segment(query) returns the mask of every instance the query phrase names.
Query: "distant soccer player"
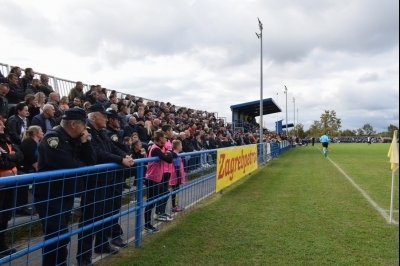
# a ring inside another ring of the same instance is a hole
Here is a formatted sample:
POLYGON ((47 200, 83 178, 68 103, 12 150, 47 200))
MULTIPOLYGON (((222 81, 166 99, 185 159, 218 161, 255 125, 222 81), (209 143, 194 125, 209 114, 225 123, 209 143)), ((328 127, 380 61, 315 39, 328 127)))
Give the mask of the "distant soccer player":
POLYGON ((367 137, 367 143, 369 147, 371 144, 371 137, 367 137))
POLYGON ((327 133, 325 133, 320 137, 320 141, 322 144, 324 156, 327 157, 328 151, 328 147, 330 139, 329 138, 327 135, 327 133))

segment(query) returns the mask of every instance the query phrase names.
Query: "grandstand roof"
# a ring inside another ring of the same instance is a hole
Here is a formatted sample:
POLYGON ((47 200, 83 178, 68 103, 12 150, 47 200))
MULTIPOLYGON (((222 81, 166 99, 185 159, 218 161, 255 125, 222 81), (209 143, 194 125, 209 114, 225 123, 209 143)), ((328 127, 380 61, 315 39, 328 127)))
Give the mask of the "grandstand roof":
MULTIPOLYGON (((257 101, 248 102, 230 106, 232 112, 236 111, 242 114, 250 116, 255 117, 260 115, 260 100, 255 100, 257 101)), ((272 98, 266 98, 268 99, 263 99, 263 115, 273 114, 274 113, 278 113, 282 111, 279 106, 276 105, 272 98)))

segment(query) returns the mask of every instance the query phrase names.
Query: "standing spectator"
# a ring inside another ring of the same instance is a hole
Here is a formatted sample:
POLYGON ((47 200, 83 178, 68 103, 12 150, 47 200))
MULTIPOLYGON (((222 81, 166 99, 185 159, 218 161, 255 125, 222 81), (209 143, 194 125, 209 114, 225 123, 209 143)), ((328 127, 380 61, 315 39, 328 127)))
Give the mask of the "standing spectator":
POLYGON ((54 91, 51 85, 49 85, 49 77, 45 74, 41 74, 40 79, 42 84, 41 87, 40 91, 41 91, 46 95, 44 96, 49 97, 49 94, 53 92, 55 92, 54 91))
MULTIPOLYGON (((38 144, 44 135, 43 132, 39 126, 30 126, 26 132, 25 132, 21 142, 20 149, 23 154, 24 158, 21 164, 19 165, 18 170, 22 173, 28 174, 29 173, 34 173, 38 171, 38 167, 37 163, 38 157, 38 144)), ((32 215, 33 211, 28 208, 28 201, 29 185, 19 185, 16 189, 17 194, 16 199, 16 214, 21 215, 32 215)))
MULTIPOLYGON (((173 159, 174 170, 171 175, 169 182, 169 184, 172 188, 173 192, 179 189, 180 185, 186 183, 186 179, 183 162, 181 157, 178 157, 173 159)), ((171 198, 172 200, 172 212, 180 212, 184 210, 184 208, 183 207, 178 205, 177 198, 177 194, 173 194, 171 198)), ((180 140, 174 140, 172 143, 173 153, 177 154, 182 152, 182 145, 180 140)))
POLYGON ((70 90, 68 97, 69 101, 71 102, 73 101, 75 97, 79 97, 82 101, 85 100, 85 96, 83 90, 84 87, 82 82, 81 81, 77 81, 76 84, 76 86, 70 90))
MULTIPOLYGON (((0 116, 0 146, 1 150, 0 159, 0 177, 13 176, 17 175, 17 170, 16 166, 23 160, 23 155, 12 143, 7 137, 4 131, 5 128, 4 123, 4 119, 0 116)), ((2 187, 4 188, 0 188, 0 252, 0 256, 7 256, 12 254, 16 252, 15 248, 11 248, 7 245, 5 236, 8 223, 11 219, 14 206, 14 201, 15 197, 14 192, 14 187, 8 188, 2 187)))
POLYGON ((50 104, 46 104, 43 109, 42 113, 35 116, 32 120, 32 125, 36 125, 40 127, 44 133, 53 129, 57 124, 56 120, 54 118, 54 112, 55 114, 54 106, 50 104))
MULTIPOLYGON (((114 172, 107 172, 102 174, 96 174, 88 177, 85 187, 86 191, 84 196, 81 199, 81 215, 79 223, 79 227, 83 227, 109 217, 115 214, 114 205, 113 201, 118 200, 120 196, 114 187, 122 184, 116 184, 116 180, 113 178, 114 172)), ((88 124, 90 134, 92 137, 91 141, 97 156, 97 163, 110 163, 112 162, 121 164, 126 167, 132 166, 134 162, 132 158, 113 144, 113 143, 107 135, 105 130, 106 126, 108 112, 100 105, 96 104, 90 107, 88 116, 93 121, 88 124)), ((113 254, 119 251, 112 247, 108 241, 108 237, 114 220, 111 222, 107 222, 90 230, 83 231, 78 234, 78 239, 77 260, 79 265, 90 265, 91 261, 93 245, 93 238, 96 237, 94 252, 99 254, 104 253, 113 254)))
POLYGON ((8 117, 9 109, 8 105, 8 101, 5 96, 6 96, 9 91, 9 87, 8 84, 4 83, 1 83, 0 86, 0 116, 3 117, 7 119, 8 117))
MULTIPOLYGON (((86 129, 85 121, 91 121, 86 119, 86 114, 82 109, 75 108, 66 110, 59 127, 48 132, 39 143, 38 154, 38 171, 47 171, 65 169, 77 169, 75 168, 96 164, 96 155, 92 146, 88 139, 89 135, 86 129)), ((52 179, 51 182, 37 182, 33 187, 34 194, 35 208, 38 213, 42 223, 42 228, 45 240, 52 239, 64 234, 68 233, 68 225, 73 207, 75 195, 80 192, 76 190, 80 179, 74 175, 70 176, 64 176, 57 179, 52 179)), ((42 265, 67 265, 68 248, 67 248, 70 238, 66 238, 44 247, 42 251, 43 260, 42 265)))
POLYGON ((312 146, 314 146, 315 141, 315 137, 313 136, 311 140, 312 142, 312 146))
POLYGON ((7 119, 6 123, 6 127, 10 136, 11 141, 16 145, 20 145, 22 138, 23 135, 29 127, 30 125, 29 119, 28 121, 27 117, 29 116, 28 107, 24 102, 20 102, 22 103, 17 104, 15 108, 15 114, 8 119, 7 119))
MULTIPOLYGON (((145 178, 145 183, 147 190, 147 201, 152 201, 158 197, 165 196, 169 191, 164 189, 168 187, 169 175, 165 175, 161 168, 167 164, 171 164, 173 161, 173 155, 170 151, 166 151, 164 147, 166 140, 165 132, 161 131, 156 131, 154 137, 154 144, 150 148, 148 154, 149 157, 159 157, 159 161, 152 161, 148 163, 147 171, 145 178)), ((151 213, 153 208, 155 207, 156 203, 153 203, 146 206, 144 215, 145 221, 144 228, 147 232, 154 233, 160 231, 154 227, 151 223, 151 213)), ((164 212, 157 216, 158 220, 169 221, 173 220, 172 216, 166 213, 165 210, 166 205, 162 207, 164 212)))

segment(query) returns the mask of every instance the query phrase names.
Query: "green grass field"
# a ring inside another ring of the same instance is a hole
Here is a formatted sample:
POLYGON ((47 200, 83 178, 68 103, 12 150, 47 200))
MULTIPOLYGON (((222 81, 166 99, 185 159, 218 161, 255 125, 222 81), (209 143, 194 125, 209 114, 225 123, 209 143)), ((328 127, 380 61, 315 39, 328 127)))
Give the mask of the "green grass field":
MULTIPOLYGON (((399 265, 399 234, 398 225, 389 224, 381 215, 331 162, 335 163, 374 201, 383 209, 389 210, 391 182, 390 164, 387 155, 389 144, 374 144, 369 147, 365 144, 333 144, 327 159, 323 156, 320 145, 294 148, 244 178, 225 190, 223 194, 216 194, 193 209, 161 228, 161 232, 143 239, 141 248, 130 247, 102 261, 98 265, 342 265, 399 265)), ((396 174, 395 203, 395 220, 398 221, 399 195, 398 170, 396 174)))

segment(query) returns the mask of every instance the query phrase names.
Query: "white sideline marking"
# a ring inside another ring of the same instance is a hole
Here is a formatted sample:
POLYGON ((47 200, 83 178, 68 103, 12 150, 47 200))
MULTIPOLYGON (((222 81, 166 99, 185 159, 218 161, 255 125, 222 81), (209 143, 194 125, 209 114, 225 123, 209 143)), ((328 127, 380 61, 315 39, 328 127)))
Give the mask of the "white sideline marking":
MULTIPOLYGON (((393 210, 392 212, 394 213, 398 213, 400 211, 398 210, 393 210)), ((390 210, 385 210, 385 212, 390 212, 390 210)))
MULTIPOLYGON (((348 180, 364 197, 381 215, 389 224, 390 222, 390 218, 387 212, 383 209, 373 200, 368 196, 366 192, 357 185, 341 168, 328 157, 326 158, 345 176, 348 180)), ((399 222, 392 219, 392 223, 397 225, 400 223, 399 222)))

